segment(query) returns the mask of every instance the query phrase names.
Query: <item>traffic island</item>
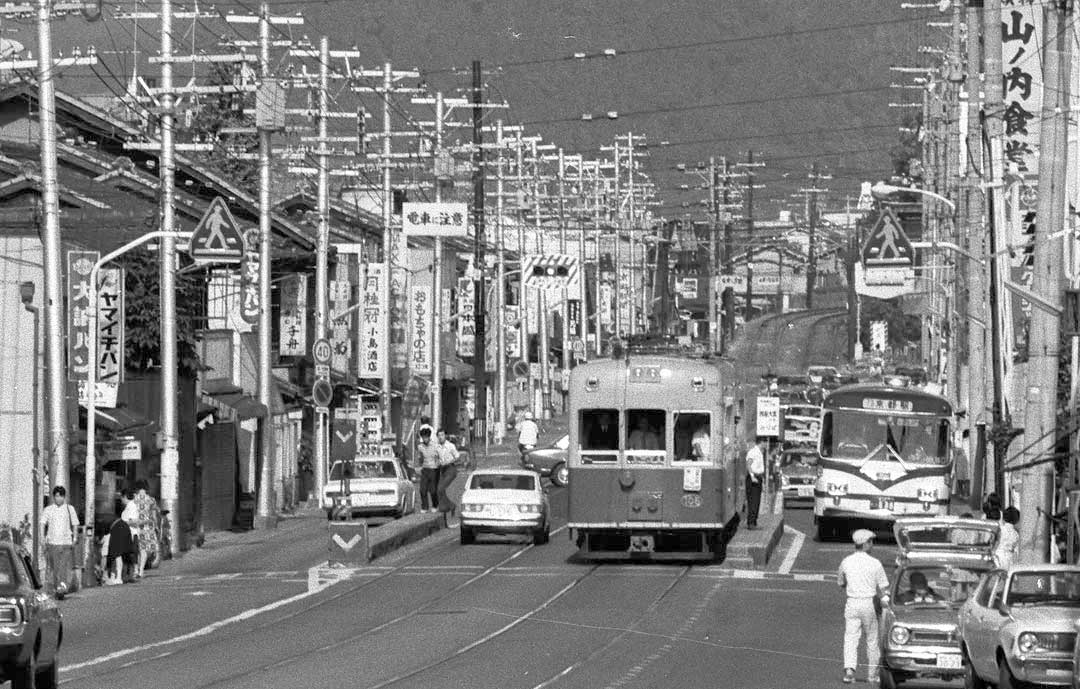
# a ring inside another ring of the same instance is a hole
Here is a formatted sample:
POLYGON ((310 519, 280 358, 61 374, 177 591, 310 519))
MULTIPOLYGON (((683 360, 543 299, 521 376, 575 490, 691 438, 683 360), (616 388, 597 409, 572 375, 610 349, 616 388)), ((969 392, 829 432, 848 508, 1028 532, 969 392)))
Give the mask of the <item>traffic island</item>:
POLYGON ((749 529, 742 521, 727 546, 724 565, 738 569, 742 568, 761 569, 765 567, 784 534, 783 501, 781 494, 773 501, 773 509, 764 511, 759 515, 757 528, 749 529))
POLYGON ((374 526, 364 521, 338 520, 328 521, 328 562, 355 565, 369 562, 422 539, 445 527, 446 523, 445 515, 441 513, 418 513, 374 526))

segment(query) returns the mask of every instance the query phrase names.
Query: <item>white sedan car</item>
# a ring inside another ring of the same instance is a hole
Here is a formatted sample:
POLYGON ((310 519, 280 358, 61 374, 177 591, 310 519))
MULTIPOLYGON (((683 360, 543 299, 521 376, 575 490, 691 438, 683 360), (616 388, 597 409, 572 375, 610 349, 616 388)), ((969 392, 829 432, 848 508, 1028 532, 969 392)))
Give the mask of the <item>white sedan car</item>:
POLYGON ((547 496, 541 487, 540 476, 536 471, 517 468, 493 468, 474 471, 469 475, 461 501, 460 539, 462 544, 470 544, 474 542, 477 533, 514 534, 529 534, 536 545, 545 544, 550 538, 550 510, 547 496))
POLYGON ((417 489, 403 464, 391 455, 386 457, 360 456, 350 462, 335 462, 331 467, 324 490, 323 507, 329 517, 345 512, 354 517, 391 516, 398 518, 415 511, 417 503, 417 489))

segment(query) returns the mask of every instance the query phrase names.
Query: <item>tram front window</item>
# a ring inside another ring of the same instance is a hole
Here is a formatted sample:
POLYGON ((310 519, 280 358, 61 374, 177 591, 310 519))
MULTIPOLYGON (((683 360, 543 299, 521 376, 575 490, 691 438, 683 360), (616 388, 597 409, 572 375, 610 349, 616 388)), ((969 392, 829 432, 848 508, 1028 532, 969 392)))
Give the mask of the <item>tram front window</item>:
POLYGON ((628 410, 626 414, 627 418, 627 438, 626 449, 644 451, 663 451, 665 443, 665 413, 661 410, 628 410))
POLYGON ((711 441, 710 414, 702 412, 675 412, 674 431, 674 461, 709 461, 711 452, 711 441))
POLYGON ((821 454, 826 457, 861 460, 873 454, 875 459, 884 460, 899 458, 906 462, 921 464, 942 464, 948 461, 949 423, 941 419, 920 419, 908 417, 876 415, 838 410, 829 412, 824 417, 821 434, 821 454))
POLYGON ((619 411, 614 409, 588 409, 580 411, 579 418, 581 456, 584 463, 601 462, 615 462, 618 458, 617 452, 619 448, 619 411))

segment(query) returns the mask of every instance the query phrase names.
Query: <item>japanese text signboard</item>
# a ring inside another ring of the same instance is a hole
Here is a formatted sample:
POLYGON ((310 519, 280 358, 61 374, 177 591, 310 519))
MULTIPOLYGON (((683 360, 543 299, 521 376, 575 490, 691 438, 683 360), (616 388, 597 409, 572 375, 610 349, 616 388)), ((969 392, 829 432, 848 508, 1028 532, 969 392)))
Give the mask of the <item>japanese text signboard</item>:
POLYGON ((361 294, 362 304, 360 329, 359 368, 359 378, 381 380, 387 371, 388 360, 386 348, 387 320, 388 311, 379 300, 385 292, 384 284, 388 278, 385 263, 369 263, 366 267, 361 294))
POLYGON ((260 271, 259 250, 259 238, 257 230, 250 230, 244 234, 245 241, 244 256, 241 265, 241 292, 240 315, 243 321, 248 324, 253 325, 258 323, 260 308, 260 299, 259 276, 260 271))
POLYGON ((763 396, 757 397, 756 412, 756 423, 755 434, 758 436, 779 437, 780 431, 780 401, 779 397, 763 396))
POLYGON ((279 326, 279 356, 304 356, 307 352, 307 297, 308 275, 298 274, 281 283, 279 326))
POLYGON ((431 273, 422 270, 413 275, 413 283, 411 287, 408 314, 410 327, 408 345, 409 366, 415 375, 428 375, 432 374, 433 352, 432 314, 433 288, 431 273))
POLYGON ((99 271, 97 301, 97 325, 98 329, 97 350, 98 367, 96 379, 99 383, 118 384, 124 380, 125 306, 124 271, 119 268, 104 268, 99 271))
POLYGON ((568 326, 567 330, 570 336, 576 336, 581 330, 581 302, 577 299, 569 299, 567 302, 568 326))
POLYGON ((349 267, 345 262, 343 257, 339 257, 339 262, 335 268, 337 278, 331 282, 330 298, 332 305, 332 312, 336 316, 332 319, 330 338, 332 346, 331 369, 344 373, 348 373, 352 352, 353 312, 346 312, 350 305, 352 293, 352 283, 348 280, 349 267))
POLYGON ((421 203, 407 202, 403 204, 402 225, 403 233, 408 236, 457 237, 468 237, 468 211, 466 203, 421 203))
POLYGON ((99 256, 98 252, 84 251, 68 251, 67 256, 67 269, 68 283, 67 298, 68 320, 68 379, 72 381, 87 381, 89 364, 89 338, 90 320, 89 316, 90 296, 90 273, 99 256))
POLYGON ((457 353, 462 357, 470 357, 475 356, 476 347, 475 328, 476 323, 475 302, 475 282, 467 278, 459 278, 457 284, 457 353))
POLYGON ((1004 156, 1015 167, 1016 171, 1027 174, 1037 174, 1037 151, 1043 95, 1041 63, 1041 42, 1047 39, 1043 33, 1043 11, 1045 3, 1032 0, 1013 0, 1002 3, 1002 55, 1004 108, 1002 115, 1005 129, 1004 156))
POLYGON ((599 308, 601 325, 609 326, 613 324, 613 289, 611 283, 605 282, 600 285, 599 296, 599 308))
POLYGON ((390 366, 395 369, 404 369, 408 367, 409 361, 407 306, 407 270, 402 267, 395 266, 390 273, 390 312, 389 316, 390 338, 390 366))

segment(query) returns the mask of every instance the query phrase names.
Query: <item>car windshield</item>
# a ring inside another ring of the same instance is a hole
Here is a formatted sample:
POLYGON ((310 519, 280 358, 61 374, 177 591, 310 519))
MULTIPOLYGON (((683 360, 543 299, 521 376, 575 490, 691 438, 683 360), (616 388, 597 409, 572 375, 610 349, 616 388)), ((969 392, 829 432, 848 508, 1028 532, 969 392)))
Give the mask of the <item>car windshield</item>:
POLYGON ((535 490, 535 476, 520 474, 497 474, 485 473, 473 475, 469 485, 469 489, 486 490, 517 490, 530 491, 535 490))
POLYGON ((1010 605, 1072 605, 1080 606, 1080 571, 1038 571, 1036 572, 1017 572, 1012 575, 1005 601, 1010 605))
POLYGON ((818 462, 816 454, 809 452, 784 452, 781 457, 781 467, 816 466, 818 462))
POLYGON ((873 452, 878 451, 874 459, 885 461, 902 458, 904 462, 915 464, 945 464, 949 458, 949 422, 940 418, 917 418, 891 414, 887 415, 844 410, 834 410, 825 414, 821 431, 821 451, 823 456, 841 459, 864 459, 873 452))
POLYGON ((331 467, 330 480, 341 480, 347 478, 395 478, 396 474, 393 461, 387 460, 359 460, 352 462, 338 462, 331 467))
POLYGON ((569 435, 564 435, 553 444, 553 448, 564 451, 568 449, 569 445, 569 435))
POLYGON ((894 587, 893 601, 899 606, 944 607, 963 603, 977 585, 981 572, 977 569, 948 565, 922 565, 904 568, 897 577, 894 587))
POLYGON ((9 553, 5 551, 0 551, 0 586, 11 586, 16 582, 13 562, 9 553))

